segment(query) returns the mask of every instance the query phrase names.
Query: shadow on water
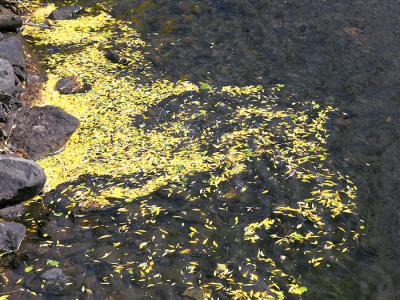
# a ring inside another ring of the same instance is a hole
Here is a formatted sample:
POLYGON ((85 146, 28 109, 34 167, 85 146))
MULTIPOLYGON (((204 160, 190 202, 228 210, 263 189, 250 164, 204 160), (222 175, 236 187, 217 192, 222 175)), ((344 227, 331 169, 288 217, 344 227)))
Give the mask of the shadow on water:
MULTIPOLYGON (((332 97, 345 114, 335 114, 328 126, 330 131, 329 152, 337 169, 350 176, 358 188, 357 204, 367 228, 359 246, 350 254, 343 254, 340 263, 332 261, 332 267, 321 271, 303 265, 301 257, 291 258, 298 262, 298 266, 287 266, 295 272, 302 270, 302 280, 309 289, 306 299, 398 299, 400 295, 399 259, 400 255, 400 212, 398 180, 400 169, 400 126, 399 86, 400 78, 400 59, 397 52, 400 47, 400 5, 395 1, 301 1, 213 1, 119 0, 112 2, 112 15, 130 21, 148 43, 145 53, 155 69, 173 80, 186 79, 196 82, 206 82, 217 86, 255 84, 269 86, 275 83, 285 83, 288 95, 300 99, 316 98, 325 99, 332 97)), ((39 261, 48 250, 36 249, 38 243, 45 243, 47 238, 73 247, 52 249, 50 260, 61 256, 70 258, 63 266, 69 274, 86 274, 81 278, 74 278, 74 286, 90 286, 97 296, 109 295, 110 299, 142 299, 142 290, 109 275, 114 271, 112 264, 96 262, 99 257, 111 261, 116 260, 127 268, 127 272, 134 277, 141 270, 128 268, 131 262, 144 260, 139 250, 143 241, 139 238, 121 240, 120 253, 127 253, 125 258, 115 256, 114 247, 97 239, 119 232, 140 230, 138 223, 147 224, 147 237, 153 236, 162 247, 166 247, 157 228, 153 227, 145 217, 134 224, 128 224, 126 216, 137 216, 143 207, 134 203, 127 206, 116 199, 115 211, 83 215, 77 210, 67 217, 61 214, 69 214, 68 204, 58 200, 63 186, 45 197, 50 209, 59 212, 60 216, 52 217, 49 210, 48 221, 36 224, 38 235, 25 244, 26 251, 24 261, 39 261), (91 230, 71 230, 78 225, 91 230), (106 292, 109 284, 113 286, 113 292, 106 292), (118 209, 126 209, 122 215, 118 209)), ((183 195, 173 195, 175 201, 165 202, 167 192, 160 190, 152 195, 147 204, 162 207, 164 214, 159 223, 171 229, 175 235, 172 239, 179 240, 180 229, 176 223, 169 223, 168 218, 177 215, 190 224, 203 223, 206 217, 218 224, 233 224, 232 216, 251 207, 253 215, 268 216, 273 209, 251 194, 225 205, 231 216, 219 212, 221 202, 209 201, 208 216, 196 214, 198 202, 187 204, 183 195), (182 207, 189 208, 190 214, 182 214, 182 207)), ((232 257, 232 262, 239 263, 252 249, 242 244, 228 231, 223 233, 227 247, 217 257, 232 257)), ((275 192, 279 197, 296 200, 296 190, 289 183, 277 182, 275 192)), ((160 273, 166 272, 173 265, 175 269, 184 269, 188 261, 176 259, 157 261, 160 273)), ((186 289, 178 284, 175 288, 165 289, 152 296, 162 299, 174 299, 186 289)), ((265 167, 248 165, 249 172, 236 177, 233 181, 240 189, 240 184, 265 167)), ((92 189, 109 184, 109 177, 91 178, 82 177, 75 184, 91 181, 92 189)), ((24 268, 20 260, 11 258, 5 263, 10 267, 6 274, 11 279, 18 276, 11 269, 24 268)), ((34 291, 40 291, 40 282, 32 273, 25 276, 27 287, 34 291)), ((187 178, 193 183, 192 194, 203 187, 201 182, 205 175, 199 174, 197 178, 187 178)), ((178 274, 170 274, 171 281, 191 280, 178 274)), ((197 257, 204 266, 212 263, 198 252, 197 257)), ((156 109, 151 116, 158 116, 160 125, 165 121, 156 109)), ((117 184, 130 184, 125 178, 119 178, 117 184)), ((34 220, 36 211, 33 207, 30 215, 34 220)), ((38 204, 37 213, 46 210, 38 204)), ((189 126, 202 127, 201 121, 189 126)), ((257 191, 258 185, 255 181, 252 190, 257 191)), ((204 277, 213 275, 204 271, 204 277)))

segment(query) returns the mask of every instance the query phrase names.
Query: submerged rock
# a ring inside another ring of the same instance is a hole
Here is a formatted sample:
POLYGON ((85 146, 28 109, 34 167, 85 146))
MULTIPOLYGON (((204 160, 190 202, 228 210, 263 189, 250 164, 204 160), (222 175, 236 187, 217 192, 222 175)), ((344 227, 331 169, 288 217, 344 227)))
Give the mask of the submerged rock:
POLYGON ((16 88, 15 83, 15 77, 13 67, 10 62, 6 59, 2 58, 0 58, 0 91, 8 94, 11 95, 15 92, 16 88))
POLYGON ((186 289, 182 295, 183 296, 188 299, 190 299, 201 300, 206 299, 206 295, 204 292, 204 291, 197 287, 193 287, 186 289))
POLYGON ((21 224, 12 222, 0 222, 0 251, 9 252, 13 252, 18 250, 24 238, 25 238, 26 230, 25 226, 21 224))
POLYGON ((76 17, 81 13, 83 12, 82 7, 78 6, 63 6, 65 7, 60 7, 53 11, 49 16, 50 19, 57 20, 64 20, 71 19, 76 17))
POLYGON ((15 219, 20 217, 24 214, 25 210, 25 209, 24 205, 20 204, 17 204, 17 205, 6 207, 2 209, 0 209, 0 218, 9 219, 15 219))
POLYGON ((12 203, 19 203, 32 197, 39 193, 42 189, 46 181, 46 177, 40 166, 33 162, 33 161, 21 158, 6 156, 0 156, 0 207, 12 203))
POLYGON ((44 288, 46 292, 52 295, 58 295, 62 294, 62 293, 66 287, 68 282, 68 276, 66 276, 60 268, 53 268, 44 272, 40 277, 45 281, 44 288))
POLYGON ((37 160, 53 153, 62 148, 79 125, 78 119, 59 108, 54 106, 46 106, 42 107, 34 107, 15 120, 14 128, 8 141, 9 145, 18 150, 23 150, 32 160, 37 160))
POLYGON ((112 62, 121 64, 125 65, 129 64, 128 60, 120 55, 114 51, 110 49, 106 49, 105 52, 105 57, 112 62))
POLYGON ((91 89, 90 85, 85 82, 76 76, 69 76, 61 78, 56 85, 56 89, 62 94, 66 94, 83 93, 88 91, 91 89))

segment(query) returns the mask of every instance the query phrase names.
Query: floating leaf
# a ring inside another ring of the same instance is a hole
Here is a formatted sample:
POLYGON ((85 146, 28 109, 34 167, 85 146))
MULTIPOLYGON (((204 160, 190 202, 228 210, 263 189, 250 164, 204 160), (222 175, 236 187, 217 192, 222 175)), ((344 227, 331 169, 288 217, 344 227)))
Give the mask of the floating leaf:
POLYGON ((33 266, 26 266, 24 270, 24 272, 28 273, 33 271, 33 266))
POLYGON ((54 260, 52 260, 48 259, 47 261, 47 265, 53 267, 59 267, 60 263, 58 261, 54 260))

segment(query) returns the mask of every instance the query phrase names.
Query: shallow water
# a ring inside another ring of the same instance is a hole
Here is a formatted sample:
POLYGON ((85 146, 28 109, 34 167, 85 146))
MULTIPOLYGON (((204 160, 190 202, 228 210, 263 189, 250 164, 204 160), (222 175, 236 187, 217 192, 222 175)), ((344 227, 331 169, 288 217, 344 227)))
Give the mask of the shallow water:
MULTIPOLYGON (((135 152, 120 146, 121 136, 110 142, 94 126, 85 127, 76 134, 84 139, 94 133, 101 142, 92 141, 87 147, 97 152, 92 156, 79 150, 85 145, 75 138, 63 156, 43 162, 55 184, 41 202, 31 204, 27 224, 32 231, 18 255, 2 257, 4 292, 11 292, 11 299, 43 298, 126 299, 178 299, 190 296, 187 287, 202 287, 216 298, 224 299, 233 297, 232 292, 268 291, 269 296, 274 282, 287 298, 300 298, 289 291, 291 283, 309 289, 302 297, 308 299, 399 299, 399 219, 397 198, 399 113, 399 7, 396 1, 285 1, 101 1, 111 15, 138 32, 143 43, 131 42, 143 56, 138 58, 139 67, 110 68, 104 82, 111 78, 139 78, 138 83, 126 87, 123 96, 142 97, 141 88, 163 79, 173 82, 187 80, 203 88, 199 90, 183 85, 176 91, 160 93, 160 89, 149 89, 157 95, 142 111, 142 102, 128 104, 119 98, 119 81, 107 90, 109 103, 98 103, 99 115, 80 112, 85 106, 84 98, 65 99, 48 93, 68 111, 78 114, 86 125, 96 123, 101 113, 114 119, 127 107, 133 111, 114 126, 104 123, 104 132, 116 134, 118 125, 135 152), (328 178, 333 178, 332 190, 342 195, 347 187, 357 188, 356 198, 341 198, 352 210, 333 218, 331 208, 317 205, 316 214, 322 218, 323 226, 305 215, 292 217, 286 210, 282 217, 277 217, 277 208, 296 207, 328 178), (40 272, 49 267, 48 259, 54 260, 71 278, 71 285, 59 296, 52 296, 41 287, 40 272), (107 198, 112 204, 111 208, 92 212, 77 205, 87 194, 107 198), (246 96, 218 92, 223 86, 240 86, 261 84, 266 89, 259 98, 257 89, 246 96), (311 125, 321 115, 330 117, 326 124, 327 144, 322 132, 321 148, 312 143, 318 140, 311 125), (301 129, 312 134, 293 138, 304 144, 305 154, 284 153, 294 142, 287 134, 301 129), (305 165, 288 172, 288 159, 308 158, 308 151, 325 156, 327 160, 309 159, 305 165), (318 235, 309 241, 298 236, 282 246, 273 235, 288 237, 293 232, 318 235), (72 165, 60 171, 53 166, 73 154, 86 161, 66 161, 72 165), (227 163, 239 166, 219 185, 214 183, 228 168, 227 163), (258 240, 246 239, 245 228, 256 223, 258 240), (299 170, 315 175, 315 181, 305 183, 300 180, 299 170), (274 142, 274 148, 260 142, 257 138, 266 135, 274 142), (272 228, 259 224, 266 218, 277 221, 272 228), (286 85, 283 89, 270 92, 269 88, 278 83, 286 85), (219 155, 242 157, 219 161, 219 155), (162 137, 168 145, 149 142, 162 137), (116 147, 110 150, 97 147, 98 143, 116 147), (323 257, 320 266, 310 260, 323 257), (260 259, 260 249, 269 261, 260 259), (367 226, 358 237, 359 226, 367 226), (136 158, 143 164, 140 168, 134 162, 136 158), (134 200, 126 204, 126 194, 134 200), (25 272, 27 266, 33 266, 33 271, 25 272), (209 86, 215 87, 217 92, 210 92, 209 86), (124 128, 129 120, 132 128, 124 128), (135 144, 130 138, 141 141, 135 144)), ((91 48, 85 41, 39 45, 38 39, 33 37, 32 42, 55 79, 66 71, 55 66, 69 60, 84 64, 72 56, 78 47, 91 48)), ((103 38, 99 33, 99 39, 91 42, 104 43, 122 51, 133 46, 113 35, 103 38)), ((95 83, 96 73, 87 75, 88 68, 81 68, 82 74, 95 83)), ((96 85, 93 92, 102 100, 104 90, 96 85)), ((104 7, 98 7, 88 15, 97 15, 104 7)), ((94 7, 97 2, 91 1, 84 6, 94 7)), ((125 31, 112 25, 111 31, 125 31)))

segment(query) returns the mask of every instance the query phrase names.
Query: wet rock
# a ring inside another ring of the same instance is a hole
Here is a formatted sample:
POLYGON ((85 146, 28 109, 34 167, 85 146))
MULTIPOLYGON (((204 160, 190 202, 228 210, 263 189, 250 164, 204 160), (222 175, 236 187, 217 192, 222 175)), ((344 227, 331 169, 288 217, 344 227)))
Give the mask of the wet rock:
POLYGON ((129 64, 128 60, 120 55, 114 51, 110 49, 106 49, 105 52, 105 57, 112 62, 121 64, 125 65, 129 64))
POLYGON ((83 12, 82 7, 78 6, 63 6, 65 7, 60 7, 53 11, 49 16, 50 19, 57 20, 65 20, 75 18, 81 13, 83 12))
POLYGON ((25 238, 26 230, 25 226, 21 224, 12 222, 0 222, 0 250, 6 252, 13 252, 18 250, 24 238, 25 238))
POLYGON ((3 58, 0 58, 0 91, 1 91, 10 95, 14 93, 16 89, 15 84, 15 77, 13 69, 13 67, 9 61, 3 58))
POLYGON ((0 218, 9 219, 15 219, 20 217, 24 214, 25 210, 25 207, 21 204, 17 204, 17 205, 6 207, 2 209, 0 209, 0 218))
POLYGON ((6 59, 10 62, 12 66, 18 66, 22 68, 25 68, 26 64, 24 57, 23 47, 23 43, 22 38, 18 35, 14 35, 6 38, 0 41, 0 58, 2 58, 6 59))
POLYGON ((61 78, 56 85, 56 89, 62 94, 66 94, 83 93, 88 91, 91 89, 90 85, 85 82, 76 76, 69 76, 61 78))
POLYGON ((44 288, 46 292, 52 295, 61 295, 65 289, 68 283, 68 276, 66 276, 60 268, 53 268, 44 272, 40 277, 44 280, 45 284, 44 283, 44 288))
POLYGON ((12 203, 19 203, 32 197, 39 193, 42 189, 46 181, 46 177, 42 169, 37 164, 30 160, 8 156, 0 156, 0 207, 12 203))
POLYGON ((0 31, 5 32, 9 31, 13 31, 15 32, 23 25, 23 21, 22 17, 14 14, 2 14, 4 15, 0 15, 0 31))
POLYGON ((14 128, 8 141, 8 144, 15 149, 22 150, 33 160, 37 160, 53 153, 61 149, 78 126, 80 122, 75 117, 54 106, 46 106, 42 107, 33 107, 15 121, 14 128))

